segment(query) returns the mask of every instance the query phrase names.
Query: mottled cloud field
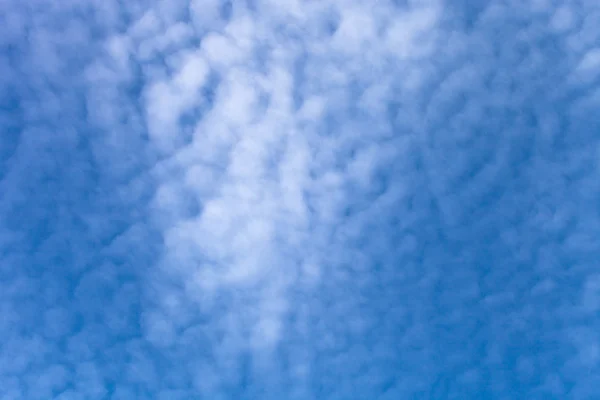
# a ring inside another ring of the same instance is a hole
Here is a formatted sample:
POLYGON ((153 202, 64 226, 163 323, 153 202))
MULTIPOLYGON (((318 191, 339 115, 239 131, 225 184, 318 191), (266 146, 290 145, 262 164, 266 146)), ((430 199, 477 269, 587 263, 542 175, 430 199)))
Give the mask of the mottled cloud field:
POLYGON ((599 399, 600 391, 600 3, 589 0, 554 1, 332 0, 176 0, 0 1, 0 399, 316 400, 481 399, 599 399))

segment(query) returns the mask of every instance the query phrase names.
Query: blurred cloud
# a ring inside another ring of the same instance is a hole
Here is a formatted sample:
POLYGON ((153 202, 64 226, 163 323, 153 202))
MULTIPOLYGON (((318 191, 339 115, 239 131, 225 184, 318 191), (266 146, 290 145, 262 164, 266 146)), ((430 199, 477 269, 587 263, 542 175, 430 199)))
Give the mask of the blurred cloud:
POLYGON ((0 399, 252 399, 546 398, 592 399, 600 395, 595 383, 600 373, 600 280, 595 263, 599 256, 600 142, 598 134, 600 8, 594 2, 512 1, 476 6, 466 2, 382 0, 368 5, 349 0, 307 1, 126 1, 3 3, 0 19, 0 399))

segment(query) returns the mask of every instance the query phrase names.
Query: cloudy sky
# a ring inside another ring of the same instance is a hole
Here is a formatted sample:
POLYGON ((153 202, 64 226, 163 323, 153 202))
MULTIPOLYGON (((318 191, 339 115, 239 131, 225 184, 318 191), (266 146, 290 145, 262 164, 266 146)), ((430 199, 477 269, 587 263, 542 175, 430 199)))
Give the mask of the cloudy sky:
POLYGON ((156 399, 163 400, 600 399, 600 4, 595 0, 377 0, 126 0, 0 1, 0 400, 156 399))

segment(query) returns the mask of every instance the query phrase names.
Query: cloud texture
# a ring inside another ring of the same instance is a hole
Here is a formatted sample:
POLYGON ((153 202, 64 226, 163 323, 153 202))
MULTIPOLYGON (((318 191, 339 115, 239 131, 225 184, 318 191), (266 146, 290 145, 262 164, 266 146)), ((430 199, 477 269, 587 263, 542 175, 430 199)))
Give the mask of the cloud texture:
POLYGON ((0 399, 274 399, 593 399, 600 397, 600 134, 600 6, 594 1, 496 1, 476 6, 467 1, 246 0, 0 1, 0 399))

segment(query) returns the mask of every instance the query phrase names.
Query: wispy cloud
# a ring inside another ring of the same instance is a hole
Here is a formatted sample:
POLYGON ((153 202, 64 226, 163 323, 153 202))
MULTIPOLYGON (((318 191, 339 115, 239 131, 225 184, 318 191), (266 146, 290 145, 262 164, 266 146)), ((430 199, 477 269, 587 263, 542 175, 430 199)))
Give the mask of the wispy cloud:
POLYGON ((15 399, 259 399, 542 398, 594 399, 600 367, 598 259, 600 226, 597 204, 600 199, 598 119, 600 10, 593 2, 561 3, 539 0, 472 6, 466 2, 420 1, 268 1, 161 1, 1 4, 0 31, 0 398, 15 399))

